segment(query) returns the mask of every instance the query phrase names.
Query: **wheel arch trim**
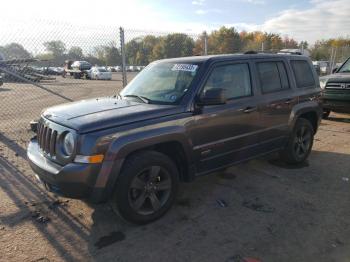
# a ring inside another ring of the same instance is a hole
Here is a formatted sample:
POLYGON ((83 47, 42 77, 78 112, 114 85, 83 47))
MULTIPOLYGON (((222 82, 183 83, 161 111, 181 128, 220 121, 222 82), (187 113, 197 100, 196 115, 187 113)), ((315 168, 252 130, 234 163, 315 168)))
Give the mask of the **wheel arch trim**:
POLYGON ((178 142, 182 147, 189 166, 193 163, 192 143, 185 134, 185 128, 182 126, 172 126, 168 127, 164 127, 151 130, 143 131, 119 137, 112 141, 107 151, 93 190, 92 199, 93 202, 99 202, 107 200, 111 196, 112 192, 125 160, 129 154, 159 144, 169 142, 178 142))

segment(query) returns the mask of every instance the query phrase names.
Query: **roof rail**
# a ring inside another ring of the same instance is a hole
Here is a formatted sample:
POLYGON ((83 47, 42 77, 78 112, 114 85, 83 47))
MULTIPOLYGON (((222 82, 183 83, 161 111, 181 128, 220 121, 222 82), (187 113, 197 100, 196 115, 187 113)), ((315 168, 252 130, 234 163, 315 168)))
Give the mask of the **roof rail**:
POLYGON ((244 54, 258 54, 258 52, 251 50, 244 52, 244 54))

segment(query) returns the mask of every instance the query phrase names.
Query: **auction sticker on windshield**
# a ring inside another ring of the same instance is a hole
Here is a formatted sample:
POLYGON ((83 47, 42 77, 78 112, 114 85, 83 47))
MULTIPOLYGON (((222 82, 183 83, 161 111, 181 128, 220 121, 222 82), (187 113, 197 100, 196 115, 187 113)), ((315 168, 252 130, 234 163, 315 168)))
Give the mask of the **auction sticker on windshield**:
POLYGON ((174 64, 173 69, 172 67, 172 71, 182 71, 195 72, 197 70, 198 66, 199 65, 187 64, 174 64))

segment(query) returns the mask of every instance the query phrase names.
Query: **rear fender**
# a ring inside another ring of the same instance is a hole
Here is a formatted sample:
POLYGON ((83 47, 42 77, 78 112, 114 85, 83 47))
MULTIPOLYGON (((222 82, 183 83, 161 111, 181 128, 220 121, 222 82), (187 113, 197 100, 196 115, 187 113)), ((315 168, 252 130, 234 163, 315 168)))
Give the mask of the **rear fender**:
POLYGON ((319 125, 322 118, 322 109, 318 101, 306 101, 308 102, 303 102, 298 104, 294 106, 291 112, 288 123, 289 129, 289 130, 291 133, 294 128, 296 121, 302 114, 311 112, 315 112, 317 116, 318 120, 318 125, 319 125))

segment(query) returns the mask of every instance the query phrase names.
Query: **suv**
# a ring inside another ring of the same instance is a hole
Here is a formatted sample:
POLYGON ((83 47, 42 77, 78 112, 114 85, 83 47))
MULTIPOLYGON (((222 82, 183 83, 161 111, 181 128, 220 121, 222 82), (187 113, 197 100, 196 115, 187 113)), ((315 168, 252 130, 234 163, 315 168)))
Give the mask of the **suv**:
POLYGON ((47 188, 69 197, 88 198, 94 202, 111 201, 114 210, 126 220, 136 223, 147 223, 160 217, 171 207, 177 192, 179 181, 192 182, 196 176, 204 175, 265 154, 278 151, 285 162, 295 164, 303 162, 309 155, 322 114, 320 103, 320 90, 318 78, 308 57, 289 55, 243 54, 168 59, 153 62, 139 74, 116 96, 70 103, 53 107, 44 111, 36 127, 37 134, 28 145, 27 153, 31 167, 47 188))
POLYGON ((331 111, 343 113, 350 113, 350 58, 348 58, 340 67, 333 70, 333 74, 326 76, 320 78, 321 89, 324 89, 323 96, 323 102, 324 110, 323 117, 326 118, 328 117, 331 111))

